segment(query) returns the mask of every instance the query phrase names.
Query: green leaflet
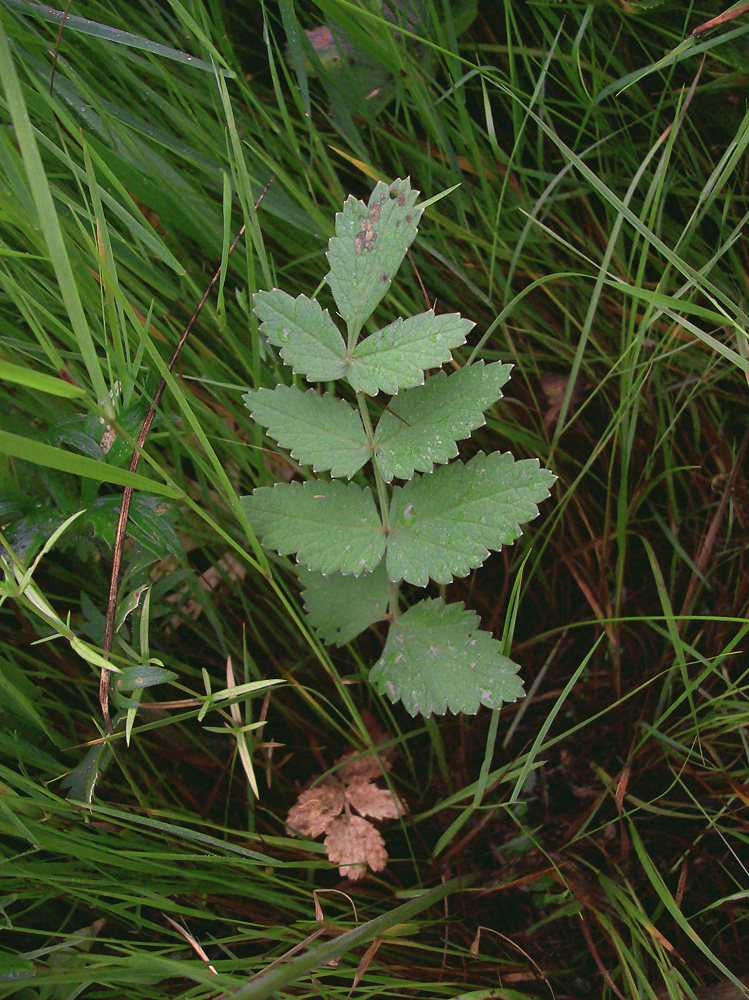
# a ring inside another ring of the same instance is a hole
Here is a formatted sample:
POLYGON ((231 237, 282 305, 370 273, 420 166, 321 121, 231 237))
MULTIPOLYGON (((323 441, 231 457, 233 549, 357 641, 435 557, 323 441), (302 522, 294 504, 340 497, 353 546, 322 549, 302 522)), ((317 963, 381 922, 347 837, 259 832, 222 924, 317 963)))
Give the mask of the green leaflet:
POLYGON ((393 478, 411 479, 415 471, 431 474, 436 464, 444 464, 458 454, 457 441, 470 436, 471 432, 485 423, 484 411, 502 396, 501 387, 510 377, 511 365, 498 362, 485 366, 483 360, 449 375, 441 371, 428 379, 425 385, 399 393, 390 403, 378 422, 375 438, 375 460, 386 482, 391 482, 393 478))
POLYGON ((382 558, 385 548, 385 537, 371 490, 333 480, 329 482, 284 483, 255 490, 251 496, 241 498, 242 502, 253 529, 266 545, 282 555, 296 553, 300 563, 325 574, 336 572, 356 576, 374 569, 382 558))
POLYGON ((367 628, 385 617, 389 598, 389 587, 383 561, 374 571, 355 578, 335 574, 329 577, 306 570, 300 571, 300 581, 305 588, 303 595, 308 619, 325 643, 342 646, 351 641, 367 628))
POLYGON ((495 452, 487 456, 481 452, 464 465, 459 462, 440 468, 431 477, 418 476, 405 486, 394 488, 390 511, 391 532, 388 539, 387 568, 390 579, 425 586, 431 579, 440 584, 451 583, 453 576, 466 576, 471 569, 481 565, 491 550, 498 550, 505 544, 511 544, 521 533, 519 525, 537 517, 539 502, 547 498, 554 479, 551 473, 539 469, 539 461, 532 459, 516 462, 511 454, 495 452))
POLYGON ((295 299, 281 290, 275 289, 269 292, 257 292, 253 297, 253 305, 255 313, 261 321, 260 328, 273 346, 279 347, 281 356, 294 372, 305 375, 308 381, 326 381, 341 378, 346 374, 345 347, 340 333, 327 310, 323 310, 316 300, 300 295, 295 299))
POLYGON ((419 192, 411 189, 408 180, 398 180, 389 186, 379 181, 367 205, 350 195, 344 204, 343 211, 336 216, 336 236, 330 240, 327 255, 330 271, 326 279, 333 293, 339 313, 348 325, 350 335, 349 346, 353 346, 359 331, 389 289, 391 282, 416 234, 421 210, 414 207, 419 192))
POLYGON ((359 343, 353 351, 348 376, 351 387, 373 397, 380 391, 392 394, 404 389, 423 384, 425 370, 439 366, 449 361, 453 349, 464 344, 468 334, 475 324, 462 318, 457 314, 435 315, 431 310, 404 320, 400 318, 359 343))
POLYGON ((372 457, 359 413, 344 400, 328 394, 322 395, 311 389, 304 393, 295 387, 277 386, 275 390, 261 389, 256 392, 248 392, 243 398, 254 419, 263 425, 280 446, 289 449, 293 458, 302 464, 312 465, 314 472, 330 471, 332 476, 350 478, 372 457))
POLYGON ((464 610, 462 603, 446 605, 441 599, 427 599, 412 607, 392 624, 382 656, 370 672, 370 679, 381 693, 387 694, 393 702, 400 700, 411 715, 443 713, 448 709, 455 713, 475 714, 481 704, 491 708, 499 708, 502 702, 512 702, 523 696, 522 682, 517 676, 518 666, 501 654, 501 645, 489 633, 477 630, 478 616, 473 612, 464 610))

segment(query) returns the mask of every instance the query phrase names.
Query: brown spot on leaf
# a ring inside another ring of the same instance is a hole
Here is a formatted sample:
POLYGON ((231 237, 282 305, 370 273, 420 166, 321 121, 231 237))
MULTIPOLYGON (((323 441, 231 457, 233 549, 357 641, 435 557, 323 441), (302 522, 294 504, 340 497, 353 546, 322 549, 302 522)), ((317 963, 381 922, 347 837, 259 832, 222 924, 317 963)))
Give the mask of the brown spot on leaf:
POLYGON ((116 434, 111 425, 107 425, 106 429, 102 436, 100 443, 100 446, 104 454, 108 453, 116 439, 116 434))
POLYGON ((366 216, 360 216, 360 232, 354 239, 355 249, 357 254, 361 254, 364 250, 371 253, 378 234, 374 231, 374 224, 379 218, 380 214, 380 210, 379 206, 375 206, 371 213, 369 218, 366 216))

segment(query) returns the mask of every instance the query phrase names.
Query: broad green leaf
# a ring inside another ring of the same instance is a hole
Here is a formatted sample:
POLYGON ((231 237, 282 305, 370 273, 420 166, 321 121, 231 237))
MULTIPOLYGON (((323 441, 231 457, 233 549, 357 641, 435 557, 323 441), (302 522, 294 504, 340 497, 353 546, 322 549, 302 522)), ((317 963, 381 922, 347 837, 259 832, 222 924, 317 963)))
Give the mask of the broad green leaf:
POLYGON ((113 758, 111 744, 102 741, 95 744, 76 767, 62 776, 60 786, 63 790, 67 790, 66 798, 91 804, 97 780, 108 768, 113 758))
POLYGON ((391 625, 383 655, 370 672, 370 680, 381 694, 385 692, 393 703, 400 700, 412 717, 419 713, 428 717, 433 713, 442 714, 448 709, 455 713, 476 714, 480 705, 498 709, 502 702, 513 702, 524 695, 522 684, 517 675, 518 666, 501 653, 501 644, 487 632, 476 629, 480 619, 474 612, 464 610, 463 603, 447 604, 438 598, 423 600, 409 609, 391 625))
POLYGON ((389 185, 378 181, 367 205, 352 196, 347 198, 340 213, 336 214, 336 236, 330 239, 327 254, 330 270, 326 279, 333 293, 339 312, 355 336, 389 289, 392 279, 398 270, 409 247, 416 236, 421 210, 414 207, 419 192, 411 189, 409 180, 398 179, 389 185))
POLYGON ((347 374, 345 358, 346 350, 341 334, 327 311, 322 309, 318 302, 300 294, 296 299, 279 289, 254 293, 253 300, 254 312, 261 321, 260 328, 272 345, 278 347, 282 358, 297 373, 304 374, 308 381, 327 381, 340 378, 347 374))
POLYGON ((475 324, 455 313, 436 316, 431 310, 404 320, 400 318, 364 340, 354 349, 347 377, 353 388, 371 396, 383 391, 390 394, 424 383, 424 371, 441 365, 450 360, 452 349, 465 343, 466 337, 475 324))
MULTIPOLYGON (((63 512, 59 507, 37 506, 34 502, 35 498, 31 496, 28 510, 20 517, 4 517, 3 522, 3 529, 7 542, 21 562, 29 564, 52 534, 63 524, 70 511, 63 512)), ((3 503, 0 507, 0 514, 6 505, 3 503)))
MULTIPOLYGON (((0 513, 8 542, 19 560, 28 563, 66 519, 79 501, 78 492, 68 498, 56 488, 56 506, 45 506, 31 493, 24 504, 15 498, 23 498, 23 494, 0 490, 0 513)), ((179 508, 153 496, 137 493, 132 497, 129 518, 128 535, 156 560, 171 556, 184 558, 184 552, 174 523, 179 514, 179 508)), ((88 550, 90 538, 96 536, 110 547, 114 546, 117 525, 122 501, 121 494, 95 498, 82 512, 74 527, 60 542, 64 549, 80 545, 79 553, 91 558, 97 553, 88 550)))
POLYGON ((297 388, 280 385, 273 390, 262 388, 256 392, 248 392, 243 398, 254 419, 264 426, 281 447, 289 449, 293 458, 303 464, 312 465, 315 472, 330 470, 332 476, 350 478, 372 457, 359 413, 347 402, 328 393, 321 395, 312 389, 305 392, 297 388))
POLYGON ((375 460, 387 483, 394 478, 411 479, 416 472, 432 473, 435 464, 444 464, 458 454, 457 441, 470 436, 471 432, 485 423, 484 411, 502 396, 501 387, 509 379, 512 366, 498 362, 487 365, 481 362, 465 367, 448 376, 445 372, 439 372, 428 379, 424 385, 405 391, 394 397, 380 419, 375 434, 375 460))
POLYGON ((253 529, 266 545, 283 555, 296 553, 298 561, 313 571, 357 576, 375 569, 382 558, 385 548, 385 536, 371 490, 351 483, 346 484, 333 480, 283 484, 255 489, 252 495, 243 497, 241 501, 253 529))
MULTIPOLYGON (((171 556, 178 560, 184 560, 185 554, 175 523, 179 515, 179 509, 158 498, 142 494, 135 494, 131 500, 128 527, 128 535, 156 560, 171 556)), ((79 531, 89 528, 110 547, 114 546, 122 498, 116 495, 96 498, 88 507, 80 524, 79 531)))
POLYGON ((152 686, 173 681, 178 678, 178 674, 165 668, 148 664, 124 669, 117 674, 114 679, 114 689, 119 692, 140 690, 152 686))
POLYGON ((148 377, 143 394, 134 394, 126 405, 117 388, 108 394, 106 398, 98 401, 100 409, 112 409, 113 425, 109 425, 106 420, 93 410, 61 418, 49 426, 44 432, 42 440, 56 446, 66 444, 93 459, 101 460, 110 465, 125 466, 129 464, 134 449, 121 432, 126 432, 133 440, 137 438, 148 411, 149 402, 157 388, 158 380, 148 377))
POLYGON ((511 544, 521 533, 519 525, 536 517, 538 512, 537 504, 547 498, 555 477, 549 471, 540 469, 537 459, 516 461, 510 453, 492 453, 487 456, 480 452, 466 464, 459 462, 437 469, 431 476, 418 476, 402 487, 394 487, 390 510, 390 531, 387 548, 387 571, 391 581, 405 580, 419 586, 425 586, 430 578, 441 584, 449 584, 455 576, 464 576, 484 561, 490 549, 499 550, 503 544, 511 544))
POLYGON ((385 618, 389 597, 389 588, 384 562, 381 562, 373 572, 364 574, 357 578, 345 577, 338 573, 327 577, 304 570, 300 574, 300 581, 304 587, 303 597, 308 620, 326 644, 345 645, 374 623, 385 618))

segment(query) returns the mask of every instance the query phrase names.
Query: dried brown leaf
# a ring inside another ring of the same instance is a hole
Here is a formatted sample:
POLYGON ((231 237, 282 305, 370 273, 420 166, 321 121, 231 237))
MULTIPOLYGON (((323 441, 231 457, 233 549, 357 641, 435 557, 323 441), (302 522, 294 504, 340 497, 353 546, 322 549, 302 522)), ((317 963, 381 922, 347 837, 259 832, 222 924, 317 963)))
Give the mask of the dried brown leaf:
POLYGON ((340 814, 345 805, 343 789, 338 782, 324 781, 301 793, 296 802, 287 815, 287 826, 293 835, 307 836, 314 839, 327 830, 334 818, 340 814))
POLYGON ((377 750, 377 756, 371 752, 362 753, 354 750, 343 754, 336 763, 343 765, 336 770, 336 776, 346 783, 360 782, 383 776, 383 770, 390 770, 395 756, 393 752, 388 750, 377 750))
POLYGON ((384 744, 390 741, 391 737, 388 731, 371 711, 364 709, 361 713, 361 722, 369 735, 371 742, 376 746, 384 744))
POLYGON ((375 938, 358 964, 347 998, 348 999, 356 989, 380 947, 383 939, 379 938, 375 938))
POLYGON ((329 860, 333 863, 339 865, 339 874, 353 880, 358 880, 366 873, 367 865, 374 871, 380 871, 385 868, 388 857, 383 838, 374 826, 367 820, 354 816, 340 816, 333 820, 328 827, 328 833, 324 843, 329 860))
POLYGON ((340 873, 352 879, 359 879, 366 873, 367 865, 374 871, 382 871, 388 858, 382 836, 364 816, 377 820, 394 819, 406 813, 406 807, 394 792, 379 787, 373 782, 392 766, 398 751, 391 748, 385 749, 380 745, 389 739, 389 734, 373 720, 367 719, 366 725, 374 744, 372 750, 363 752, 352 750, 339 757, 337 768, 330 776, 300 794, 287 817, 287 827, 291 833, 314 838, 326 833, 325 846, 330 860, 339 865, 340 873))
MULTIPOLYGON (((540 383, 549 407, 545 416, 544 423, 547 428, 556 420, 560 412, 569 382, 568 376, 554 374, 540 375, 540 383)), ((569 414, 573 413, 585 387, 582 379, 578 376, 571 394, 569 414)))
POLYGON ((375 819, 394 819, 405 812, 403 805, 395 794, 388 789, 382 789, 371 783, 367 782, 351 784, 346 788, 345 795, 350 805, 363 816, 369 816, 375 819))

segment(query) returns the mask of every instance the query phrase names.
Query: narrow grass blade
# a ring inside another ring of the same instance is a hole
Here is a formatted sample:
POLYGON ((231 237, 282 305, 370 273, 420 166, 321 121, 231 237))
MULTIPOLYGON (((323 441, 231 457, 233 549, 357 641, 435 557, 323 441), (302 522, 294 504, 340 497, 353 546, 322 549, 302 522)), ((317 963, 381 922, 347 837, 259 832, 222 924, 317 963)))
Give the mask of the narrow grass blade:
POLYGON ((179 499, 184 497, 184 492, 176 487, 162 483, 111 465, 14 434, 0 430, 0 453, 10 457, 32 462, 41 466, 96 480, 122 486, 129 486, 155 494, 179 499))
MULTIPOLYGON (((1 0, 4 6, 17 10, 26 15, 33 14, 42 20, 56 24, 64 24, 65 30, 101 38, 108 42, 146 51, 153 55, 179 62, 198 69, 212 73, 216 72, 216 68, 212 63, 144 37, 104 24, 25 0, 1 0)), ((217 69, 222 75, 233 78, 235 74, 230 69, 222 67, 217 69)))

